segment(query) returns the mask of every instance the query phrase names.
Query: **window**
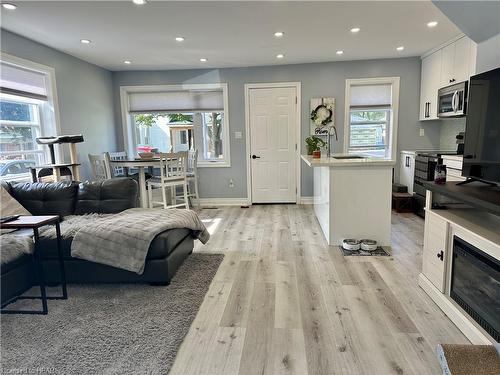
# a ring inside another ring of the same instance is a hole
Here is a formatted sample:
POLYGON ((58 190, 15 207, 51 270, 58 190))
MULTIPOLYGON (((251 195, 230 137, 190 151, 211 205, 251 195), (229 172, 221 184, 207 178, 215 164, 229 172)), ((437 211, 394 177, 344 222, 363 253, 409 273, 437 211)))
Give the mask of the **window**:
POLYGON ((0 180, 18 182, 31 181, 30 167, 45 163, 48 149, 36 144, 36 138, 45 135, 52 135, 56 134, 55 114, 53 102, 54 92, 51 82, 53 75, 53 69, 44 66, 3 54, 0 62, 1 66, 0 85, 1 89, 0 98, 0 180))
POLYGON ((129 154, 146 151, 156 150, 160 152, 177 152, 198 149, 199 166, 225 167, 230 165, 229 136, 227 116, 227 84, 199 84, 198 85, 129 87, 121 87, 122 111, 122 116, 124 120, 125 143, 129 154))
POLYGON ((395 139, 397 127, 397 115, 399 84, 399 77, 394 78, 382 78, 346 80, 346 124, 344 146, 346 152, 352 154, 359 154, 382 158, 394 159, 396 146, 395 139))

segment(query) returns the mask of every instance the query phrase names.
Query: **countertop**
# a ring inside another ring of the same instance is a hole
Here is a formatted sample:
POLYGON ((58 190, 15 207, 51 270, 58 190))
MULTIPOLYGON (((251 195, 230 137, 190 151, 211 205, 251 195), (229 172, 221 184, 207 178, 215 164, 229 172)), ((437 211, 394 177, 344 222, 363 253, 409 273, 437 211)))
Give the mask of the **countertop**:
MULTIPOLYGON (((366 157, 350 159, 336 159, 336 157, 348 156, 345 154, 334 154, 330 157, 313 158, 312 155, 301 155, 302 160, 310 167, 354 167, 377 166, 394 166, 396 162, 395 160, 387 159, 376 158, 366 157)), ((351 156, 356 156, 354 155, 348 155, 351 156)))

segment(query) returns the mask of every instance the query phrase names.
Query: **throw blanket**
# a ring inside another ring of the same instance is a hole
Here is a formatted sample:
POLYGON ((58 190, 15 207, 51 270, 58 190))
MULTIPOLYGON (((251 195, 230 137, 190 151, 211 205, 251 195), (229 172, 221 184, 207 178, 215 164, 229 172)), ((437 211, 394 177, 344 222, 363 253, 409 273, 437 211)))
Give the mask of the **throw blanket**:
POLYGON ((169 229, 186 228, 192 231, 194 237, 199 239, 202 243, 206 243, 210 236, 204 225, 193 210, 170 210, 133 208, 114 215, 103 217, 88 223, 77 231, 71 245, 71 256, 78 258, 104 264, 142 274, 144 270, 146 256, 148 252, 150 244, 157 235, 169 229))

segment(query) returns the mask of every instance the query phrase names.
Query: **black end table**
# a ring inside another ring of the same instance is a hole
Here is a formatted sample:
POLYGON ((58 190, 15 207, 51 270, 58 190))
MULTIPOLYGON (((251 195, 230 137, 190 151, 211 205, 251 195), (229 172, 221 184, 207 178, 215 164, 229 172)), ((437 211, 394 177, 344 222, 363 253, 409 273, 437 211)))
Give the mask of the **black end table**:
POLYGON ((33 229, 34 237, 34 257, 35 265, 37 269, 41 295, 39 296, 17 296, 9 300, 2 305, 1 314, 41 314, 46 315, 48 311, 47 299, 67 299, 67 289, 64 262, 61 245, 61 240, 60 221, 59 216, 53 215, 49 216, 21 216, 15 220, 0 224, 0 229, 33 229), (47 296, 45 282, 43 267, 42 255, 38 245, 39 243, 39 228, 47 225, 55 225, 57 240, 57 247, 60 266, 62 294, 62 296, 47 296), (18 300, 19 299, 41 299, 42 305, 42 310, 9 310, 3 309, 3 307, 18 300))

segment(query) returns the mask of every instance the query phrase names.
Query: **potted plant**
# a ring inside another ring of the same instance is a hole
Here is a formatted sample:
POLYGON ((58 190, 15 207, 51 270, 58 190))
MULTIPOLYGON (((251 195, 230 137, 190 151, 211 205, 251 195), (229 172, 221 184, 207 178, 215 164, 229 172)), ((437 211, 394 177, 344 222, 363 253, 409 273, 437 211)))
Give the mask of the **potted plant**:
POLYGON ((305 139, 307 147, 308 155, 313 155, 313 158, 320 158, 321 156, 321 148, 325 146, 326 144, 322 139, 316 136, 310 136, 305 139))

